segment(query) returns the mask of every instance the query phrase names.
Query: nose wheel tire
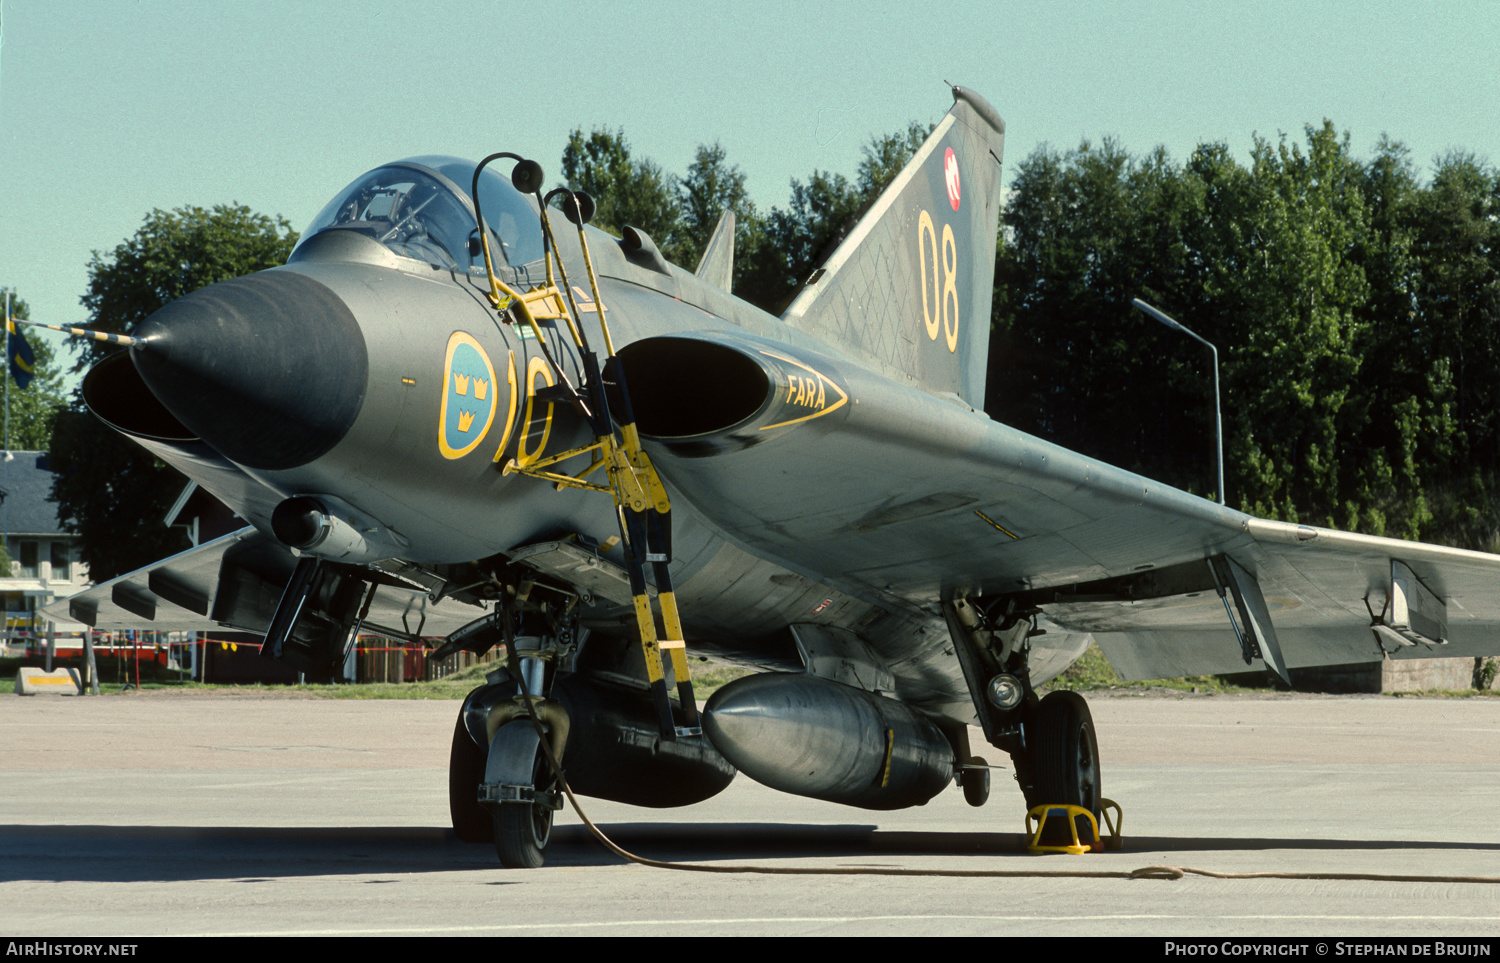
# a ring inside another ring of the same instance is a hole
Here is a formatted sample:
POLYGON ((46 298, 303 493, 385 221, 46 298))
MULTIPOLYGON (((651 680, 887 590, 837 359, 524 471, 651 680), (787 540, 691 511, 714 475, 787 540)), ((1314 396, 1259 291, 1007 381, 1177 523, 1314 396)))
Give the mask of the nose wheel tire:
POLYGON ((1075 692, 1060 691, 1047 694, 1032 715, 1032 764, 1034 768, 1033 794, 1027 801, 1029 806, 1045 804, 1068 804, 1083 807, 1098 817, 1100 810, 1100 764, 1092 717, 1085 700, 1075 692))
MULTIPOLYGON (((491 744, 485 774, 485 783, 494 786, 529 788, 538 795, 551 794, 557 787, 534 727, 529 720, 517 720, 500 727, 491 744)), ((500 802, 493 805, 493 837, 497 855, 502 865, 508 868, 536 868, 543 865, 551 833, 554 811, 546 801, 530 802, 500 802)))

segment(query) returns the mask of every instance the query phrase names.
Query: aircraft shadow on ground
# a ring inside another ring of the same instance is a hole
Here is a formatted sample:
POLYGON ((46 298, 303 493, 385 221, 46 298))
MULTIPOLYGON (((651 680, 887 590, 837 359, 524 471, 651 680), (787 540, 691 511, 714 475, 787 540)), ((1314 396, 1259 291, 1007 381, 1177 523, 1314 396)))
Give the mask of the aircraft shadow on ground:
MULTIPOLYGON (((139 882, 238 879, 252 883, 287 877, 459 871, 498 869, 491 845, 462 843, 446 828, 380 827, 326 828, 38 826, 0 825, 0 882, 31 881, 139 882)), ((802 857, 855 858, 914 856, 983 857, 1028 857, 1021 833, 879 831, 871 825, 797 825, 766 823, 625 823, 603 827, 617 845, 642 857, 664 861, 744 862, 802 857)), ((1500 851, 1500 843, 1402 840, 1230 837, 1127 837, 1124 855, 1138 854, 1149 863, 1176 863, 1178 854, 1220 851, 1319 850, 1348 852, 1413 850, 1500 851)), ((579 867, 621 863, 581 826, 569 825, 555 830, 547 865, 579 867)))

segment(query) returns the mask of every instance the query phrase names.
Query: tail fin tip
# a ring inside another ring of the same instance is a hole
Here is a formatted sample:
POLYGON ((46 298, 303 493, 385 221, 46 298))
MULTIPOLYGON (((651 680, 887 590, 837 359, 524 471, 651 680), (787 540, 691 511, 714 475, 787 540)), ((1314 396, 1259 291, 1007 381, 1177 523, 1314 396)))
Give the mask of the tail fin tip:
POLYGON ((813 275, 782 316, 784 322, 872 362, 875 368, 942 396, 956 395, 975 409, 983 405, 999 209, 1005 124, 998 111, 976 92, 953 85, 954 106, 817 273, 813 275))
POLYGON ((978 116, 991 126, 995 132, 1003 137, 1005 133, 1005 122, 997 110, 984 98, 974 91, 958 85, 953 85, 952 92, 955 102, 963 102, 968 104, 978 116))

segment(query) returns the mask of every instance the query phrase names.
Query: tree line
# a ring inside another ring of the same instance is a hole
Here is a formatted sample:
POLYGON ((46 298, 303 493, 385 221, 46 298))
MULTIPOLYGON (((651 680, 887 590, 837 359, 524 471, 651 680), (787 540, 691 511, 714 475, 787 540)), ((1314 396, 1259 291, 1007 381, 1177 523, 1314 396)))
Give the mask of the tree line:
POLYGON ((1423 178, 1402 145, 1384 138, 1367 162, 1352 157, 1348 139, 1326 121, 1299 140, 1255 138, 1248 164, 1238 162, 1224 144, 1204 144, 1180 165, 1159 150, 1135 156, 1109 140, 1064 152, 1039 148, 1016 166, 999 250, 987 409, 999 420, 1123 467, 1212 497, 1213 374, 1206 349, 1129 309, 1132 297, 1149 301, 1218 346, 1221 364, 1228 503, 1256 515, 1494 551, 1500 544, 1495 494, 1500 453, 1500 181, 1494 168, 1465 152, 1449 153, 1423 178))
MULTIPOLYGON (((1493 550, 1500 547, 1500 514, 1493 494, 1500 479, 1500 175, 1473 155, 1451 152, 1424 178, 1400 143, 1383 139, 1370 160, 1354 159, 1347 140, 1327 121, 1300 140, 1255 138, 1248 164, 1237 161, 1224 144, 1204 144, 1180 165, 1159 149, 1135 156, 1111 140, 1062 152, 1041 146, 1015 166, 998 241, 987 410, 998 421, 1167 483, 1214 498, 1212 370, 1202 347, 1130 310, 1131 298, 1142 297, 1219 346, 1221 361, 1228 503, 1258 515, 1493 550)), ((717 144, 700 146, 682 176, 633 154, 623 130, 574 130, 561 157, 561 179, 596 198, 595 225, 617 234, 626 223, 648 232, 671 261, 693 270, 724 209, 737 214, 735 294, 777 315, 916 150, 932 128, 915 123, 866 142, 852 177, 819 170, 791 183, 788 204, 761 211, 749 200, 743 173, 717 144)), ((125 332, 166 303, 196 288, 285 262, 298 237, 288 224, 239 206, 153 211, 135 236, 91 261, 85 303, 93 327, 125 332)), ((60 517, 82 537, 92 576, 100 582, 186 546, 159 521, 182 484, 174 472, 87 417, 77 392, 36 446, 52 448, 60 517)), ((77 370, 107 349, 91 344, 77 370)))
POLYGON ((932 126, 913 122, 903 130, 871 138, 864 146, 854 177, 815 169, 805 181, 793 179, 788 205, 760 212, 747 196, 744 172, 728 161, 721 144, 700 145, 684 176, 667 175, 653 160, 633 158, 623 130, 572 131, 561 161, 562 176, 568 187, 588 191, 597 203, 593 224, 616 235, 627 224, 647 232, 670 261, 691 270, 695 269, 724 210, 732 210, 736 217, 736 254, 732 290, 737 296, 779 316, 804 281, 832 251, 925 140, 932 126))

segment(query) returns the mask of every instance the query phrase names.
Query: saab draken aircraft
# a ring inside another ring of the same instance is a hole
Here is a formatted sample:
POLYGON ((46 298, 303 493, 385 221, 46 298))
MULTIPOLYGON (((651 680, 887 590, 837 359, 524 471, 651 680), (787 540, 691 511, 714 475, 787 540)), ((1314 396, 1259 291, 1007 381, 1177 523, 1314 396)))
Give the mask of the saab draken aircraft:
POLYGON ((85 378, 91 411, 231 507, 246 527, 73 598, 59 614, 101 629, 241 630, 264 634, 263 655, 330 679, 360 632, 431 642, 437 655, 505 647, 497 668, 462 704, 453 735, 449 791, 453 828, 463 840, 492 842, 505 866, 542 865, 563 778, 575 793, 652 807, 686 806, 717 794, 739 773, 781 791, 877 810, 919 806, 953 784, 976 806, 988 798, 990 769, 968 742, 971 723, 1010 760, 1028 805, 1073 805, 1098 816, 1102 773, 1092 719, 1078 694, 1035 692, 1095 642, 1125 679, 1327 665, 1419 656, 1500 654, 1500 557, 1256 518, 1031 437, 985 416, 983 404, 1005 126, 997 110, 969 89, 952 87, 953 109, 778 318, 732 296, 734 220, 726 214, 695 272, 668 263, 648 234, 627 226, 619 239, 587 225, 593 200, 559 187, 544 194, 541 166, 510 153, 475 161, 424 155, 363 173, 316 216, 285 266, 203 288, 151 314, 85 378), (720 688, 699 710, 688 669, 702 655, 764 669, 720 688))

